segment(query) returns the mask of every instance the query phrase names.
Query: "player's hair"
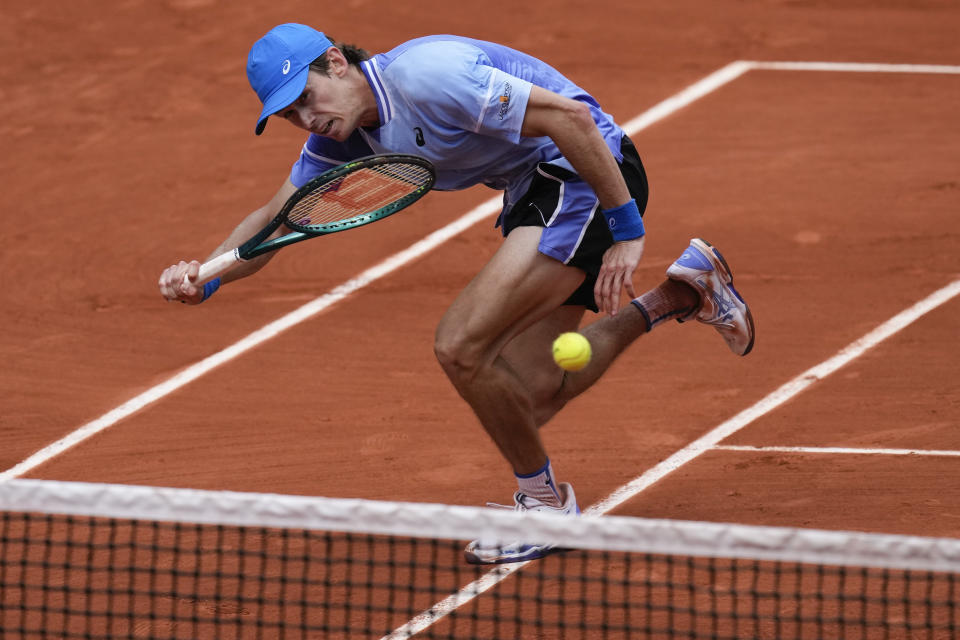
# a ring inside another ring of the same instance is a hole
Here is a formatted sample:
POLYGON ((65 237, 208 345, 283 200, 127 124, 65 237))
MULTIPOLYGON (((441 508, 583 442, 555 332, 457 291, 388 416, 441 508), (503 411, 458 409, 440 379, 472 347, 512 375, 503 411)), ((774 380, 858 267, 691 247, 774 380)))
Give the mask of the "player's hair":
MULTIPOLYGON (((349 64, 357 65, 361 62, 370 58, 370 54, 365 50, 354 45, 336 42, 331 38, 335 45, 344 55, 349 64)), ((329 76, 329 63, 326 52, 310 63, 310 69, 323 74, 329 76)))

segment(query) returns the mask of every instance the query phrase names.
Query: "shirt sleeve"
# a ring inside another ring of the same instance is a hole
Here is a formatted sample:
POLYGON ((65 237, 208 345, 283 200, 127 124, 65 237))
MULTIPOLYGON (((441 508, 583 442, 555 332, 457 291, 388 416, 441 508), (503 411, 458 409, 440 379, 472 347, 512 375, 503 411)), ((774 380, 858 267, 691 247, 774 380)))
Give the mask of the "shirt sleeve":
POLYGON ((358 133, 354 133, 346 142, 341 143, 331 139, 311 134, 302 149, 299 157, 292 167, 290 177, 292 184, 298 188, 304 185, 311 179, 330 169, 360 157, 371 155, 372 151, 369 146, 358 133))
POLYGON ((519 141, 529 95, 532 87, 531 83, 491 67, 478 67, 478 71, 486 75, 487 90, 476 120, 474 132, 504 138, 514 142, 519 141))
POLYGON ((495 67, 480 49, 460 43, 436 43, 419 47, 404 54, 400 83, 405 99, 412 102, 435 122, 447 127, 502 139, 515 143, 519 141, 526 107, 532 86, 530 82, 512 75, 495 67))

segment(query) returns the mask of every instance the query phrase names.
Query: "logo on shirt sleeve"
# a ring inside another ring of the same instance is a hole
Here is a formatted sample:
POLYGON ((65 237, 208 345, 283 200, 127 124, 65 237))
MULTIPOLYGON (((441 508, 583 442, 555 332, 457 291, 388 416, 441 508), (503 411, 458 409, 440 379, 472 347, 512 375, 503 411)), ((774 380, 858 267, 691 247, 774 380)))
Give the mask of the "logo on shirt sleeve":
POLYGON ((508 110, 512 92, 512 85, 507 81, 504 85, 503 93, 499 96, 500 108, 499 106, 498 119, 503 120, 508 110))

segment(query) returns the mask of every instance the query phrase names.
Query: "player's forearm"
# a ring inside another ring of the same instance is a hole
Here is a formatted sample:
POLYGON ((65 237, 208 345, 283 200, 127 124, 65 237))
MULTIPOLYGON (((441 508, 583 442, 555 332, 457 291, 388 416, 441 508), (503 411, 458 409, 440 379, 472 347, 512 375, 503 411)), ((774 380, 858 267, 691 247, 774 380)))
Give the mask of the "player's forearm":
MULTIPOLYGON (((268 209, 270 205, 265 205, 247 216, 243 221, 239 223, 222 243, 210 253, 205 261, 209 261, 218 256, 233 249, 243 243, 265 225, 270 218, 268 209)), ((221 277, 224 283, 246 277, 254 273, 264 266, 269 259, 268 254, 246 262, 242 262, 221 277)))
POLYGON ((275 251, 251 259, 247 261, 241 261, 229 271, 221 276, 223 284, 250 276, 258 271, 277 254, 275 251))
POLYGON ((575 124, 584 128, 574 133, 562 135, 561 140, 553 139, 558 148, 571 164, 581 178, 593 187, 603 209, 610 209, 623 204, 631 198, 616 161, 592 119, 588 123, 582 122, 575 124))
MULTIPOLYGON (((288 178, 268 203, 248 215, 210 255, 207 261, 239 246, 253 236, 278 214, 283 204, 296 189, 288 178)), ((276 253, 270 252, 239 264, 221 277, 224 283, 246 277, 261 269, 276 253)), ((285 232, 281 226, 271 237, 278 237, 285 232)))

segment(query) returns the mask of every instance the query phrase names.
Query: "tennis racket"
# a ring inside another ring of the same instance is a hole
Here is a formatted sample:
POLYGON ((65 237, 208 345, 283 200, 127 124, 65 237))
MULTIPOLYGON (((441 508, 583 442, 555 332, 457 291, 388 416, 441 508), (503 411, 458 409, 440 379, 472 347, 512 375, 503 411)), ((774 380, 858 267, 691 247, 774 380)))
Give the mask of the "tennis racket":
POLYGON ((274 219, 255 235, 239 247, 220 255, 201 265, 196 283, 201 284, 226 272, 237 263, 306 239, 352 229, 384 218, 403 209, 418 200, 431 189, 435 181, 435 171, 430 161, 417 156, 397 154, 381 154, 358 159, 331 169, 309 181, 290 196, 274 219), (267 239, 283 224, 292 231, 277 238, 267 239))

